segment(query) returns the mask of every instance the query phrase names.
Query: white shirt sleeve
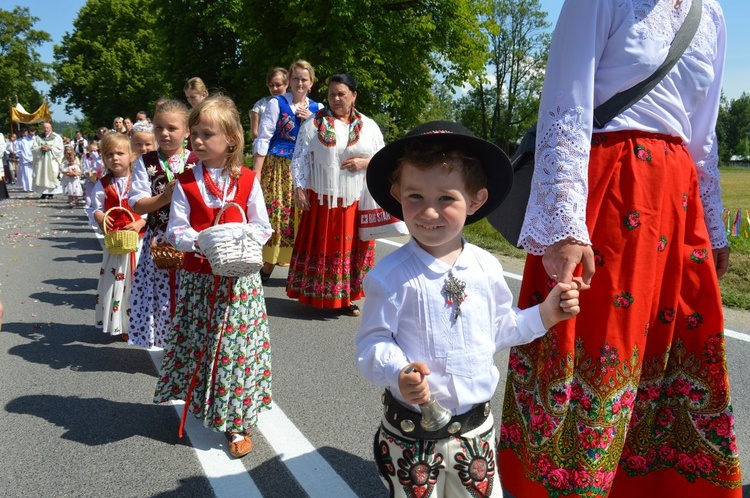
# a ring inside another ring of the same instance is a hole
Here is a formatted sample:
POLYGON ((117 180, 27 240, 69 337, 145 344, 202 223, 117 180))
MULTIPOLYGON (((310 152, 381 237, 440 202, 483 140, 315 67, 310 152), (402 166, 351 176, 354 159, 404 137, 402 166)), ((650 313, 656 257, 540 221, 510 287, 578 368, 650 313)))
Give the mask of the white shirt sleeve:
MULTIPOLYGON (((690 5, 686 1, 677 12, 671 2, 658 2, 649 9, 635 9, 634 3, 617 0, 566 0, 557 21, 550 48, 539 112, 535 157, 536 161, 530 197, 519 242, 529 253, 542 255, 550 244, 569 237, 590 245, 586 219, 588 192, 588 165, 595 107, 645 79, 664 61, 672 39, 684 20, 690 5)), ((720 6, 714 1, 704 3, 704 12, 698 32, 683 56, 665 78, 648 94, 605 126, 601 131, 638 130, 681 137, 696 164, 712 247, 727 245, 721 221, 721 204, 717 165, 718 157, 714 132, 719 105, 725 54, 725 25, 720 6)))
POLYGON ((365 278, 363 284, 367 298, 364 303, 361 326, 355 340, 355 364, 365 378, 375 386, 388 387, 398 393, 398 377, 400 372, 410 361, 395 339, 398 334, 399 312, 399 306, 395 301, 395 294, 387 290, 383 281, 377 278, 371 278, 372 274, 368 274, 365 278))
POLYGON ((149 198, 152 196, 151 183, 142 158, 138 158, 134 166, 131 176, 131 185, 128 202, 132 209, 138 201, 144 198, 149 198))
POLYGON ((201 252, 194 246, 199 232, 192 228, 190 221, 190 205, 179 180, 175 186, 170 207, 170 213, 169 220, 166 231, 167 240, 171 243, 179 250, 185 252, 201 252))
POLYGON ((94 186, 91 197, 91 204, 87 209, 87 213, 93 221, 93 215, 96 211, 100 211, 105 212, 104 207, 105 199, 106 195, 101 181, 97 181, 94 186))
POLYGON ((280 112, 279 104, 277 98, 272 98, 266 106, 265 110, 261 116, 258 127, 258 135, 253 144, 254 153, 263 156, 267 155, 271 139, 273 138, 280 112))

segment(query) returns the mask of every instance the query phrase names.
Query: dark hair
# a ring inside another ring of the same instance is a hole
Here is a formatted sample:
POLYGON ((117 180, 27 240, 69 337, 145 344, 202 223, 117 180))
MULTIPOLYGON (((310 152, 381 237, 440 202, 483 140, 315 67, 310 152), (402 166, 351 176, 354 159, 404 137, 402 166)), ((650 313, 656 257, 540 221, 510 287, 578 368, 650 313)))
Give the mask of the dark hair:
POLYGON ((476 195, 479 190, 487 186, 487 175, 483 169, 481 160, 464 146, 452 145, 435 141, 423 141, 416 139, 406 144, 402 157, 396 159, 396 167, 390 174, 390 181, 394 184, 399 184, 402 170, 405 162, 421 170, 426 170, 436 167, 442 168, 445 172, 449 173, 455 170, 460 170, 464 178, 464 186, 469 194, 476 195))
POLYGON ((357 88, 358 82, 349 72, 340 72, 342 73, 337 73, 331 76, 329 81, 329 85, 332 83, 340 83, 346 85, 350 91, 355 92, 357 88))

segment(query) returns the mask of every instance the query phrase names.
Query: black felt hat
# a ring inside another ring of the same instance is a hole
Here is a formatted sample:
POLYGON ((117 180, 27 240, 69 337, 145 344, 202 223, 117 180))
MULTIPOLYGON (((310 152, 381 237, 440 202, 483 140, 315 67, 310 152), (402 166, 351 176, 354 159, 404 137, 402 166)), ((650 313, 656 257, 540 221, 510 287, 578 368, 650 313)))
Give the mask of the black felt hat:
POLYGON ((404 155, 406 147, 410 142, 417 140, 424 143, 433 141, 450 146, 455 146, 479 159, 487 178, 488 199, 482 207, 473 214, 468 216, 465 223, 469 224, 481 220, 494 210, 506 197, 512 185, 513 171, 507 155, 495 144, 476 137, 471 131, 459 124, 447 121, 432 121, 415 127, 401 139, 386 146, 372 157, 367 168, 367 182, 369 191, 377 203, 393 216, 403 220, 402 205, 390 194, 391 184, 390 176, 397 166, 397 160, 404 155))

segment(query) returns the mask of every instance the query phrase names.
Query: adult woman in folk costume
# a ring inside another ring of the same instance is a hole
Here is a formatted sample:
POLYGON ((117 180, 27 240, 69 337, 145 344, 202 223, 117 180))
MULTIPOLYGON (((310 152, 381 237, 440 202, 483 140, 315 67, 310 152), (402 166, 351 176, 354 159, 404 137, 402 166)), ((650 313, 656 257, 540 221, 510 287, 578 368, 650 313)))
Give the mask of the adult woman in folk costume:
POLYGON ((313 307, 338 309, 351 316, 358 316, 361 312, 353 301, 363 298, 362 280, 374 263, 375 242, 359 240, 356 212, 370 158, 384 146, 382 133, 374 121, 358 112, 355 107, 357 81, 348 73, 338 73, 330 78, 328 93, 328 109, 321 110, 304 124, 298 140, 292 164, 296 206, 302 211, 287 281, 287 295, 313 307))
POLYGON ((270 100, 260 120, 257 138, 254 143, 254 162, 253 169, 260 178, 269 217, 274 233, 263 248, 264 266, 260 272, 262 282, 268 281, 276 264, 289 264, 295 239, 299 214, 295 207, 295 203, 290 166, 300 128, 304 122, 317 112, 322 106, 307 96, 315 80, 314 68, 305 60, 296 60, 289 69, 290 85, 290 92, 275 97, 270 100))
POLYGON ((503 485, 516 496, 641 496, 722 497, 741 496, 741 481, 726 367, 722 307, 717 278, 727 271, 729 249, 721 218, 722 209, 715 128, 720 99, 725 47, 725 23, 717 0, 704 0, 697 34, 673 69, 649 94, 598 131, 592 127, 594 107, 648 77, 662 61, 694 0, 566 0, 553 36, 539 114, 535 173, 520 242, 529 254, 518 304, 525 308, 542 300, 555 280, 569 282, 575 277, 582 282, 580 315, 556 326, 542 339, 511 350, 499 448, 503 485))

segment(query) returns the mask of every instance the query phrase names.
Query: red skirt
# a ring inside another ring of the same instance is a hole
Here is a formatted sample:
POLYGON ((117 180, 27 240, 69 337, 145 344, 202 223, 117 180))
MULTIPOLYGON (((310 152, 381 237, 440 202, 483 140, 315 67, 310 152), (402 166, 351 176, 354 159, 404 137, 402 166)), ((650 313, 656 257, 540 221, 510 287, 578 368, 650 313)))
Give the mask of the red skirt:
POLYGON ((328 199, 324 195, 322 205, 316 193, 308 189, 307 193, 311 207, 309 211, 303 211, 301 216, 290 265, 286 290, 289 297, 297 299, 302 303, 319 308, 331 308, 335 309, 347 307, 354 301, 364 297, 362 282, 366 274, 372 267, 374 263, 375 241, 361 241, 358 236, 357 211, 358 202, 346 207, 341 207, 341 199, 337 207, 328 208, 328 199))
MULTIPOLYGON (((576 318, 557 324, 541 339, 511 350, 498 451, 503 486, 517 497, 578 496, 640 497, 647 490, 648 496, 715 497, 741 497, 741 479, 727 375, 721 299, 693 161, 678 138, 636 132, 594 134, 590 159, 587 223, 597 264, 591 288, 581 293, 581 312, 576 318)), ((541 257, 528 256, 518 306, 525 308, 542 301, 554 283, 545 274, 541 257)))

